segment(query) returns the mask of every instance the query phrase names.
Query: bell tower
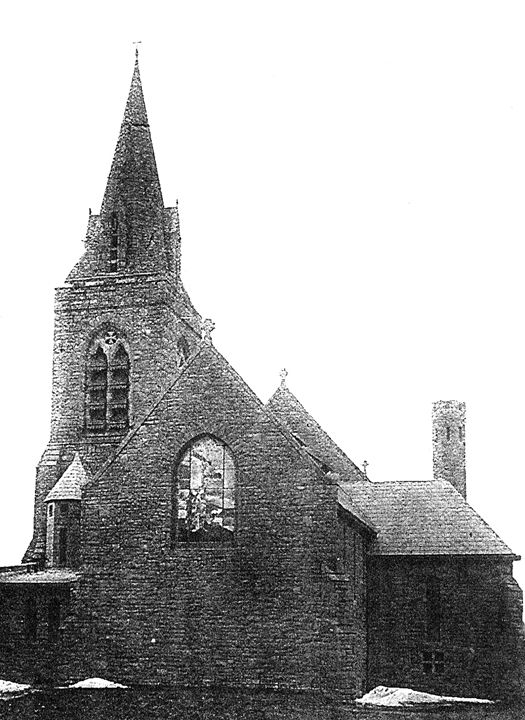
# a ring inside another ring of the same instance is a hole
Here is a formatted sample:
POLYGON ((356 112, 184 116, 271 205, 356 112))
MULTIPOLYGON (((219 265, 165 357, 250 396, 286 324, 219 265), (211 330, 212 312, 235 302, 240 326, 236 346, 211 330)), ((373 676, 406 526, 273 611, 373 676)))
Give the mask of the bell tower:
POLYGON ((466 499, 466 471, 465 448, 465 431, 466 407, 464 402, 450 400, 433 402, 432 420, 433 426, 433 474, 435 480, 448 480, 466 499))
POLYGON ((120 443, 171 380, 201 339, 201 317, 192 304, 182 284, 180 273, 181 239, 177 207, 165 207, 159 179, 141 82, 137 52, 129 94, 99 215, 90 213, 83 255, 69 274, 64 285, 56 290, 50 441, 37 468, 34 537, 25 559, 38 559, 43 556, 46 532, 45 499, 78 452, 88 476, 94 473, 120 443))

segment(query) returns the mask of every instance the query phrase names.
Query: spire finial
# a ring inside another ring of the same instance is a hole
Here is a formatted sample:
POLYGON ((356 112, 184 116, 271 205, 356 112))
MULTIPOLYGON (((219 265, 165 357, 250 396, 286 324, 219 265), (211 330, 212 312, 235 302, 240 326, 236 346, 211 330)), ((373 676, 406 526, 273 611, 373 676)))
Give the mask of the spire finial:
POLYGON ((136 46, 135 49, 135 54, 136 62, 138 62, 139 52, 139 50, 138 45, 141 44, 141 41, 135 41, 132 43, 136 46))
POLYGON ((280 385, 282 387, 286 387, 286 379, 288 375, 288 371, 284 368, 280 371, 280 376, 281 380, 280 385))
POLYGON ((367 476, 367 468, 369 464, 370 463, 366 460, 364 460, 363 465, 363 472, 365 476, 366 478, 367 476))

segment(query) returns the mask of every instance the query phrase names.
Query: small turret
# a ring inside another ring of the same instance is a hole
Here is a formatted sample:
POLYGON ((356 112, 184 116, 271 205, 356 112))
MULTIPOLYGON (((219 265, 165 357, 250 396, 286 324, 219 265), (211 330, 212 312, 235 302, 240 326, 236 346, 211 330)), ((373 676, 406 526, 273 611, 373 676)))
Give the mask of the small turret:
POLYGON ((433 474, 435 480, 448 480, 466 499, 465 429, 466 407, 464 402, 452 400, 434 402, 432 415, 433 429, 433 474))
POLYGON ((80 524, 80 509, 82 488, 87 483, 88 479, 80 458, 77 451, 72 462, 65 472, 45 498, 47 508, 46 561, 47 566, 77 567, 79 562, 80 524))

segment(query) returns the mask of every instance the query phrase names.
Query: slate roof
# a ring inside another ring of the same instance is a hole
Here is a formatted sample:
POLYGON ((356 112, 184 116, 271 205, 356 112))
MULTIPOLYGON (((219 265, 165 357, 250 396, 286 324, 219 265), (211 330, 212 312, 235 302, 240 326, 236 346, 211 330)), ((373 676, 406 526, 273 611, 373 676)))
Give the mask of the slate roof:
POLYGON ((83 466, 78 452, 77 451, 72 462, 52 489, 45 498, 45 502, 60 500, 81 500, 81 490, 88 480, 86 472, 83 466))
POLYGON ((348 501, 371 523, 377 534, 369 549, 371 555, 514 555, 512 551, 484 521, 448 481, 394 482, 366 482, 344 483, 340 488, 339 501, 343 508, 348 501))
POLYGON ((365 476, 352 461, 319 425, 283 382, 278 388, 268 402, 266 406, 289 431, 304 445, 304 449, 313 457, 342 475, 343 479, 364 480, 365 476))

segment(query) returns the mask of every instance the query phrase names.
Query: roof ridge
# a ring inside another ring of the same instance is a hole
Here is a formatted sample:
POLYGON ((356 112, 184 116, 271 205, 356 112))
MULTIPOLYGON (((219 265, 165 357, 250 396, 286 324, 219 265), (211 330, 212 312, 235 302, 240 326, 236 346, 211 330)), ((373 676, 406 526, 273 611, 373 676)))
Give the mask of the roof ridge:
POLYGON ((212 350, 223 360, 226 365, 228 370, 243 386, 264 415, 268 417, 285 437, 288 441, 307 462, 317 471, 323 472, 315 462, 313 458, 305 449, 294 436, 294 435, 279 419, 256 394, 255 392, 215 346, 211 345, 212 350))
POLYGON ((365 477, 361 469, 356 464, 342 449, 324 429, 304 406, 294 393, 289 389, 287 385, 279 385, 267 402, 266 405, 270 404, 273 399, 280 394, 287 393, 297 404, 316 427, 332 445, 341 458, 351 463, 358 472, 365 477))

